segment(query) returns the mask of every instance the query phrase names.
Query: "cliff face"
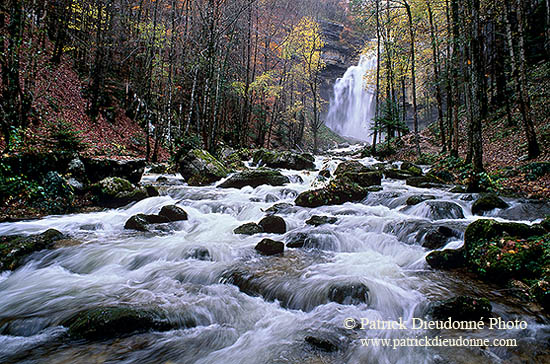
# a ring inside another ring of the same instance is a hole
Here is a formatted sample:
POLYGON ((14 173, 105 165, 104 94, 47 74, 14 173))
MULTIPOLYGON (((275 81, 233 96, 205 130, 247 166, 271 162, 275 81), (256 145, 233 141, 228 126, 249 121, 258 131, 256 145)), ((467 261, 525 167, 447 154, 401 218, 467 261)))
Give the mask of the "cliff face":
POLYGON ((347 29, 344 24, 325 20, 320 22, 325 42, 325 46, 323 50, 323 56, 326 66, 321 75, 322 80, 321 93, 321 97, 328 102, 332 96, 333 92, 333 87, 337 79, 343 76, 347 69, 358 62, 359 56, 359 51, 364 43, 364 39, 357 35, 347 29))

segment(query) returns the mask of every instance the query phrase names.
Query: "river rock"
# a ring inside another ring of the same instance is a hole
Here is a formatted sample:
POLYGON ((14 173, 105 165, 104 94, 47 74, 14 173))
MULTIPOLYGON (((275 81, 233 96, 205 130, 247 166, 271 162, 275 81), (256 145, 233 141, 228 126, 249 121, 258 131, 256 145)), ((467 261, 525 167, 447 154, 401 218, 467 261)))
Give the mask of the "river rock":
POLYGON ((195 149, 188 152, 184 157, 179 160, 178 165, 179 171, 190 186, 205 186, 217 181, 227 176, 229 172, 227 168, 207 151, 199 149, 195 149))
POLYGON ((226 181, 219 185, 220 188, 241 188, 248 186, 255 188, 261 185, 282 186, 291 182, 288 177, 284 176, 278 171, 270 169, 258 169, 254 170, 244 171, 233 175, 226 181))
POLYGON ((91 186, 91 190, 99 205, 103 207, 110 207, 112 208, 121 207, 131 202, 141 201, 149 196, 146 189, 142 187, 138 187, 134 185, 129 181, 118 177, 108 177, 91 186))
POLYGON ((155 215, 137 214, 128 219, 125 224, 124 228, 128 230, 135 230, 145 232, 149 230, 148 225, 152 224, 167 223, 172 221, 165 216, 155 215))
POLYGON ((413 176, 422 176, 423 174, 422 169, 418 166, 412 163, 406 161, 402 163, 400 169, 412 175, 413 176))
POLYGON ((385 169, 383 172, 386 178, 391 179, 405 180, 412 177, 414 176, 408 172, 399 170, 397 169, 385 169))
POLYGON ((314 226, 320 226, 326 224, 333 224, 337 222, 339 220, 335 217, 327 216, 321 216, 315 215, 306 221, 306 224, 314 226))
POLYGON ((328 297, 330 301, 346 305, 355 305, 369 302, 368 301, 369 293, 369 289, 364 284, 360 283, 338 283, 330 285, 328 292, 328 297))
POLYGON ((426 176, 416 176, 410 177, 406 179, 406 184, 410 186, 421 188, 437 188, 442 187, 441 181, 433 177, 433 176, 428 175, 426 176))
POLYGON ((529 225, 518 223, 505 222, 505 223, 490 219, 481 219, 475 221, 468 226, 465 233, 465 246, 467 250, 475 250, 478 242, 498 239, 506 235, 512 237, 522 238, 525 239, 534 236, 540 236, 546 233, 545 229, 539 225, 529 225))
POLYGON ((287 236, 286 242, 286 246, 289 248, 303 248, 308 240, 310 236, 306 233, 302 232, 294 232, 287 236))
POLYGON ((429 254, 426 258, 427 263, 433 268, 435 269, 450 270, 460 268, 465 266, 466 262, 464 251, 463 249, 447 249, 442 251, 434 251, 429 254))
POLYGON ((274 215, 270 215, 263 218, 259 223, 259 224, 263 229, 266 233, 282 234, 286 233, 286 224, 283 218, 274 215))
POLYGON ((39 251, 46 249, 52 249, 57 241, 66 239, 66 236, 60 232, 54 229, 50 229, 40 234, 28 236, 18 236, 20 235, 4 236, 0 237, 0 271, 7 270, 14 270, 25 263, 26 258, 33 253, 39 251))
POLYGON ((278 203, 263 211, 269 214, 278 214, 282 213, 284 214, 289 213, 293 213, 297 211, 294 205, 289 203, 278 203))
POLYGON ((170 222, 183 221, 188 220, 188 216, 185 210, 175 205, 167 205, 162 207, 159 213, 160 216, 167 218, 170 222))
POLYGON ((268 256, 274 255, 281 254, 284 252, 284 243, 277 241, 276 241, 269 239, 264 239, 258 243, 255 247, 255 250, 259 252, 260 254, 268 256))
POLYGON ((514 220, 531 221, 536 220, 542 218, 546 216, 550 216, 550 204, 548 201, 534 200, 521 200, 516 205, 497 212, 497 216, 505 219, 514 220))
POLYGON ((278 152, 261 149, 254 153, 253 157, 253 161, 256 165, 265 166, 272 168, 279 168, 297 170, 315 170, 315 159, 311 154, 305 153, 300 154, 287 151, 283 152, 278 152))
POLYGON ((428 217, 434 220, 451 219, 464 219, 464 214, 461 206, 454 202, 446 201, 425 201, 426 206, 428 207, 429 211, 428 217))
POLYGON ((92 158, 83 158, 82 161, 85 166, 86 174, 92 184, 110 177, 118 177, 129 181, 134 184, 139 183, 144 172, 146 164, 145 159, 123 160, 92 158))
POLYGON ((435 198, 435 196, 429 195, 416 195, 408 198, 406 202, 407 205, 412 206, 416 205, 428 200, 434 200, 435 198))
POLYGON ((480 215, 484 212, 490 211, 494 209, 504 209, 510 206, 494 193, 490 193, 483 196, 474 202, 472 206, 472 213, 475 215, 480 215))
POLYGON ((355 202, 363 200, 368 194, 368 190, 354 183, 338 179, 335 180, 326 187, 319 189, 306 191, 302 193, 296 198, 295 203, 298 206, 313 208, 328 205, 340 205, 349 202, 355 202))
POLYGON ((263 227, 255 223, 247 223, 245 224, 240 226, 235 229, 234 232, 235 234, 248 235, 253 235, 261 233, 265 232, 264 231, 263 227))
POLYGON ((482 298, 478 298, 467 296, 459 296, 443 301, 437 302, 430 307, 430 313, 433 319, 444 321, 450 318, 454 321, 477 321, 483 319, 489 319, 492 315, 492 307, 488 299, 482 298))
POLYGON ((340 163, 336 169, 334 173, 335 176, 339 176, 343 175, 347 173, 355 174, 360 173, 370 172, 374 171, 374 168, 370 168, 355 160, 351 160, 349 161, 345 161, 340 163))
POLYGON ((443 226, 438 226, 440 227, 430 229, 425 235, 423 239, 424 240, 422 246, 428 249, 437 249, 441 248, 446 245, 450 237, 456 236, 453 230, 447 227, 443 226))
MULTIPOLYGON (((68 327, 69 336, 76 339, 97 340, 101 340, 117 338, 123 336, 151 331, 166 331, 174 328, 175 325, 170 324, 167 319, 162 317, 158 314, 151 311, 127 307, 105 307, 90 309, 80 312, 64 322, 63 325, 68 327)), ((191 319, 183 325, 186 327, 192 327, 196 325, 191 319)))

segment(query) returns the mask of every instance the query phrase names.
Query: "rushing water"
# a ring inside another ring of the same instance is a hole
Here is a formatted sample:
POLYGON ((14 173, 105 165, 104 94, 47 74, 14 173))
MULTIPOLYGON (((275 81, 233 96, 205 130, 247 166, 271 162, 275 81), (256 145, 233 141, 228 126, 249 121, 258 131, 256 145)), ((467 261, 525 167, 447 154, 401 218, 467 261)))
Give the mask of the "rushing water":
MULTIPOLYGON (((96 213, 49 217, 35 221, 0 224, 0 234, 29 234, 55 228, 83 243, 35 254, 27 264, 13 272, 0 274, 0 363, 161 363, 196 364, 331 363, 518 363, 527 362, 548 351, 549 327, 545 321, 525 308, 508 302, 506 295, 482 284, 467 283, 447 273, 432 272, 427 266, 424 259, 428 251, 420 246, 419 232, 422 226, 450 225, 460 233, 447 245, 459 247, 465 226, 475 219, 470 212, 472 196, 410 187, 400 181, 383 180, 383 191, 372 193, 363 202, 309 209, 292 206, 278 214, 285 219, 288 231, 284 236, 267 234, 252 236, 234 235, 233 230, 244 222, 258 221, 267 214, 263 212, 275 203, 292 203, 297 194, 319 184, 316 172, 282 171, 289 176, 300 176, 303 181, 280 187, 263 186, 224 190, 214 187, 189 187, 182 183, 162 188, 162 196, 147 199, 124 208, 96 213), (424 317, 430 301, 449 297, 458 294, 479 294, 491 298, 497 314, 506 319, 518 317, 530 323, 527 330, 446 333, 447 336, 519 338, 519 348, 483 348, 363 347, 361 338, 407 338, 435 334, 427 331, 345 330, 343 323, 346 318, 360 319, 403 320, 410 324, 413 317, 424 317), (191 317, 198 323, 195 328, 149 333, 95 343, 68 340, 62 321, 86 307, 133 305, 159 310, 176 323, 191 317), (124 222, 135 213, 155 213, 167 204, 178 204, 188 212, 190 220, 163 226, 151 234, 123 230, 124 222), (288 249, 282 257, 261 257, 252 249, 264 236, 283 241, 296 232, 306 232, 310 237, 304 249, 288 249), (346 305, 326 301, 326 290, 331 283, 364 283, 369 289, 369 303, 346 305), (438 216, 424 203, 411 208, 405 205, 406 197, 417 194, 432 194, 439 200, 453 203, 464 212, 465 219, 447 219, 438 216), (254 275, 264 297, 249 296, 227 282, 228 272, 243 271, 254 275), (340 349, 333 353, 320 351, 304 341, 307 335, 333 342, 340 349), (335 224, 314 227, 304 224, 311 215, 329 215, 339 218, 335 224)), ((335 169, 340 160, 318 156, 316 166, 335 169)), ((145 175, 143 182, 155 181, 156 175, 145 175)), ((365 165, 376 163, 374 159, 362 159, 365 165)))
POLYGON ((362 55, 358 65, 350 67, 340 79, 335 83, 333 96, 330 102, 329 110, 326 119, 326 125, 340 135, 361 140, 369 140, 372 127, 372 121, 375 115, 376 104, 375 97, 375 88, 367 85, 372 82, 367 82, 370 74, 376 69, 377 63, 376 55, 362 55))

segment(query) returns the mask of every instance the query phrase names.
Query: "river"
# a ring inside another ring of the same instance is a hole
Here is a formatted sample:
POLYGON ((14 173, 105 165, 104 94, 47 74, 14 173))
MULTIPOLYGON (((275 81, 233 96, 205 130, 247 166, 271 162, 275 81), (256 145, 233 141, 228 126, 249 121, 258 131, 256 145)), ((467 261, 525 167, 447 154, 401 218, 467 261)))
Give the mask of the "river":
MULTIPOLYGON (((94 213, 47 217, 40 220, 0 224, 0 235, 37 233, 53 228, 71 236, 76 241, 61 248, 37 253, 20 269, 0 274, 0 363, 141 363, 207 364, 360 363, 548 363, 550 332, 549 321, 527 305, 517 303, 503 290, 459 275, 431 270, 424 260, 429 251, 421 246, 423 227, 446 225, 459 232, 447 242, 447 247, 460 247, 465 226, 478 218, 471 214, 472 195, 450 193, 443 189, 424 189, 407 186, 403 181, 383 179, 383 191, 373 192, 362 202, 316 208, 287 207, 278 213, 286 222, 287 234, 234 235, 233 230, 244 223, 258 221, 266 215, 265 210, 277 203, 293 203, 298 194, 320 184, 316 172, 283 170, 293 182, 282 187, 262 186, 256 188, 222 189, 215 187, 189 187, 175 176, 169 176, 171 183, 160 188, 161 196, 147 199, 123 208, 94 213), (149 333, 98 342, 70 341, 61 322, 85 308, 122 305, 145 307, 162 312, 173 323, 195 320, 196 327, 149 333), (425 317, 430 302, 459 295, 470 294, 490 298, 495 314, 506 320, 518 318, 527 322, 527 329, 441 332, 411 329, 413 317, 425 317), (517 347, 366 347, 360 340, 367 338, 403 339, 437 335, 452 337, 517 339, 517 347), (138 213, 157 213, 163 205, 176 204, 188 213, 189 221, 161 225, 153 232, 143 233, 124 230, 125 220, 138 213), (304 249, 286 249, 284 256, 264 257, 254 251, 254 246, 265 237, 286 242, 298 233, 308 234, 304 249), (336 284, 362 284, 368 287, 368 302, 328 302, 327 291, 336 284), (349 319, 404 320, 409 330, 345 329, 344 321, 349 319), (462 211, 465 218, 456 218, 455 213, 433 211, 426 202, 412 207, 406 205, 407 197, 429 193, 438 201, 449 202, 462 211), (250 278, 261 295, 251 295, 240 291, 228 278, 235 272, 250 278), (336 223, 314 227, 304 223, 313 215, 327 215, 337 217, 336 223), (308 336, 333 344, 338 350, 324 351, 305 341, 308 336)), ((329 167, 333 172, 342 158, 320 156, 315 158, 317 168, 329 167)), ((145 174, 142 183, 152 183, 159 176, 145 174)), ((365 166, 377 163, 373 158, 360 159, 365 166)), ((513 207, 521 202, 507 199, 513 207)))

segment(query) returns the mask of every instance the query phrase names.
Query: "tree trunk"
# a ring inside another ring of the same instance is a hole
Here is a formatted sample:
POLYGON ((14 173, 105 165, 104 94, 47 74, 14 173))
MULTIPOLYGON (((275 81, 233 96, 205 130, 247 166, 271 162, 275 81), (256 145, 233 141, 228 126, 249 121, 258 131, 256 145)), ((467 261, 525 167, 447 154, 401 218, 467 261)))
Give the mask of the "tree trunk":
POLYGON ((405 5, 408 17, 409 23, 409 29, 411 40, 410 40, 411 72, 412 89, 413 103, 413 115, 414 125, 415 141, 418 158, 421 156, 419 137, 418 115, 417 106, 416 77, 415 60, 415 37, 413 25, 413 20, 410 5, 405 1, 405 5))
POLYGON ((439 45, 437 40, 435 28, 433 18, 433 14, 431 6, 429 0, 426 1, 428 11, 430 27, 430 31, 432 42, 433 60, 434 70, 434 74, 436 89, 436 97, 438 112, 438 119, 441 135, 442 151, 444 154, 447 150, 446 137, 446 133, 444 124, 443 107, 440 79, 439 45))

